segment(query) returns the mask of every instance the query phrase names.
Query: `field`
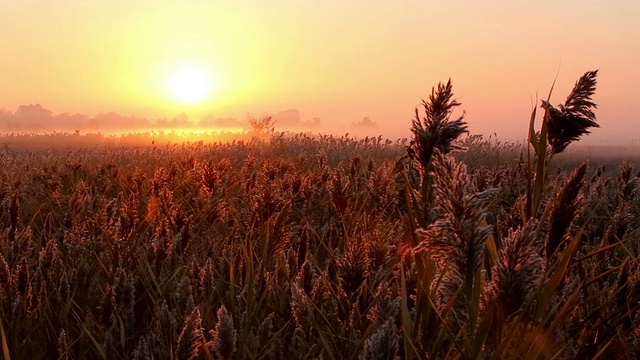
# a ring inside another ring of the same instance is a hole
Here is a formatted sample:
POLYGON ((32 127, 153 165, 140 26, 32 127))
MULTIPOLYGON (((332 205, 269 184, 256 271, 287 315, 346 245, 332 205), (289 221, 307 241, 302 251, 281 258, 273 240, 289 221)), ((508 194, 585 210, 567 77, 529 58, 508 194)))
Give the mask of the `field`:
MULTIPOLYGON (((530 145, 504 144, 476 136, 464 137, 465 121, 449 119, 455 104, 448 87, 441 84, 425 103, 425 118, 416 113, 411 142, 268 132, 234 142, 137 145, 83 141, 81 146, 26 148, 8 144, 0 153, 0 304, 2 350, 6 359, 182 359, 199 358, 278 359, 301 358, 348 359, 463 359, 640 358, 640 274, 639 267, 640 187, 632 163, 624 162, 614 169, 570 162, 564 155, 551 109, 547 107, 542 131, 530 136, 530 145)), ((11 136, 1 139, 7 144, 17 139, 11 136)))

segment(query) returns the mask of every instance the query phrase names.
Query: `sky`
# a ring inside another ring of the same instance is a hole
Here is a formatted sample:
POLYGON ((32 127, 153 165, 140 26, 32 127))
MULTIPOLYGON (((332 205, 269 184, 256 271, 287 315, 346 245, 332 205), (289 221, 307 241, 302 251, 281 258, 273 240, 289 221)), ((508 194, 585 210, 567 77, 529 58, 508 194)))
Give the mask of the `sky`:
POLYGON ((214 118, 242 118, 272 114, 298 114, 299 122, 321 124, 317 131, 339 134, 365 132, 378 133, 390 138, 409 137, 414 110, 438 82, 452 79, 455 96, 461 102, 472 133, 493 134, 508 142, 525 139, 530 115, 536 96, 545 99, 556 75, 558 80, 551 98, 553 104, 562 103, 580 75, 589 70, 599 69, 597 93, 594 98, 599 107, 596 113, 601 127, 586 139, 587 143, 632 143, 640 140, 640 124, 636 105, 640 80, 640 1, 606 1, 514 1, 340 0, 240 0, 234 1, 104 0, 0 0, 0 108, 12 113, 22 105, 38 104, 55 114, 84 114, 91 117, 113 112, 126 117, 171 118, 184 112, 189 119, 214 118), (178 96, 172 80, 184 66, 196 68, 207 78, 208 93, 202 100, 186 102, 178 96))

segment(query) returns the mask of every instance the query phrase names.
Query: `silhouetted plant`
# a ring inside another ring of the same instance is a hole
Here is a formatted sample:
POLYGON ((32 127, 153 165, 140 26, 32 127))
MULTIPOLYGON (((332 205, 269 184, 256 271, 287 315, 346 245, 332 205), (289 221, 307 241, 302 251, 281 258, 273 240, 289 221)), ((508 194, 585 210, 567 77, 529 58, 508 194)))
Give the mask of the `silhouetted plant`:
POLYGON ((428 100, 423 100, 422 105, 424 109, 424 116, 421 118, 418 108, 415 109, 415 117, 412 122, 413 139, 410 145, 409 154, 416 157, 426 172, 430 171, 432 157, 436 149, 445 154, 449 153, 452 149, 456 148, 454 141, 462 134, 467 131, 467 125, 464 119, 464 113, 455 120, 451 120, 451 116, 456 107, 462 104, 453 98, 452 83, 450 79, 446 84, 439 83, 437 88, 433 88, 428 100))
POLYGON ((248 117, 249 126, 250 124, 249 132, 251 135, 261 137, 269 136, 273 134, 275 130, 275 120, 272 116, 268 115, 260 118, 253 116, 248 117))
POLYGON ((579 79, 563 105, 559 105, 559 109, 554 107, 547 101, 542 100, 542 107, 546 111, 545 115, 548 126, 548 136, 552 154, 563 152, 570 143, 576 141, 583 135, 590 133, 589 128, 594 127, 600 127, 596 121, 596 117, 593 111, 597 106, 591 99, 595 92, 596 84, 597 70, 587 72, 579 79))
MULTIPOLYGON (((451 119, 453 111, 461 104, 453 98, 453 91, 451 79, 445 84, 440 83, 432 89, 428 100, 422 100, 424 114, 421 118, 419 108, 415 108, 415 116, 412 122, 412 128, 413 138, 407 150, 409 159, 417 159, 422 169, 422 177, 420 193, 421 199, 415 199, 412 210, 418 213, 416 217, 420 226, 426 226, 431 220, 430 210, 432 199, 432 177, 431 172, 434 153, 437 151, 446 155, 454 149, 461 148, 453 142, 460 136, 467 131, 467 125, 464 119, 464 112, 455 120, 451 119)), ((410 171, 406 171, 405 176, 409 176, 410 171)), ((404 181, 408 187, 410 181, 404 181)))
POLYGON ((553 156, 565 150, 570 143, 577 140, 583 135, 590 133, 589 128, 599 126, 595 120, 595 114, 592 110, 597 107, 591 98, 595 92, 597 70, 587 72, 578 80, 564 104, 558 109, 550 105, 549 100, 553 90, 553 85, 546 100, 542 100, 542 107, 545 111, 540 131, 536 134, 534 127, 536 112, 536 108, 533 109, 530 120, 529 135, 529 141, 535 152, 535 162, 531 162, 531 155, 528 150, 527 165, 527 205, 523 221, 526 222, 529 218, 537 216, 541 204, 542 196, 547 179, 549 164, 553 156))

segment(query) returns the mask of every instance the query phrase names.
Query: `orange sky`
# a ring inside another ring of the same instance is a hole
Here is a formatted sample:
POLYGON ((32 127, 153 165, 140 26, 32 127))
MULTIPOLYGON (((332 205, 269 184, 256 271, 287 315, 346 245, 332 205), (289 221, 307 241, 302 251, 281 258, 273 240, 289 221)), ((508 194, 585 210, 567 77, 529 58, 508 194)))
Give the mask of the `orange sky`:
POLYGON ((562 102, 578 77, 587 70, 601 69, 595 101, 600 105, 597 113, 602 129, 596 129, 586 142, 629 143, 640 138, 636 101, 640 82, 640 1, 442 1, 410 0, 382 1, 306 1, 280 0, 263 1, 73 0, 0 0, 0 107, 13 112, 20 105, 38 103, 57 114, 65 112, 93 115, 109 112, 151 118, 172 117, 184 111, 192 120, 204 115, 245 118, 248 113, 258 115, 298 108, 302 120, 321 118, 323 132, 354 132, 353 124, 367 117, 378 126, 369 131, 391 137, 408 137, 413 110, 438 81, 453 80, 454 90, 466 111, 472 133, 496 133, 504 140, 518 140, 526 137, 527 122, 536 91, 545 96, 560 66, 553 104, 562 102), (182 103, 170 94, 169 84, 173 72, 184 64, 195 64, 210 71, 215 89, 204 101, 194 104, 182 103))

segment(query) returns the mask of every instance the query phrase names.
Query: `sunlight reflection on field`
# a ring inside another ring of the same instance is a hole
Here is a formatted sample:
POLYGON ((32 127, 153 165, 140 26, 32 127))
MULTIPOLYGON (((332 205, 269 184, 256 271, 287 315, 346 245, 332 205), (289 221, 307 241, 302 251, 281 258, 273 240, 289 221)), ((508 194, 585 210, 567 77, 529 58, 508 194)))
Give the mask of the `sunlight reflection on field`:
POLYGON ((97 131, 53 132, 44 131, 36 132, 10 132, 0 133, 0 143, 6 148, 28 149, 70 147, 88 147, 104 145, 111 146, 141 146, 188 143, 207 143, 230 142, 241 140, 250 140, 252 135, 243 129, 226 129, 222 130, 206 128, 176 128, 172 129, 135 129, 97 131))

